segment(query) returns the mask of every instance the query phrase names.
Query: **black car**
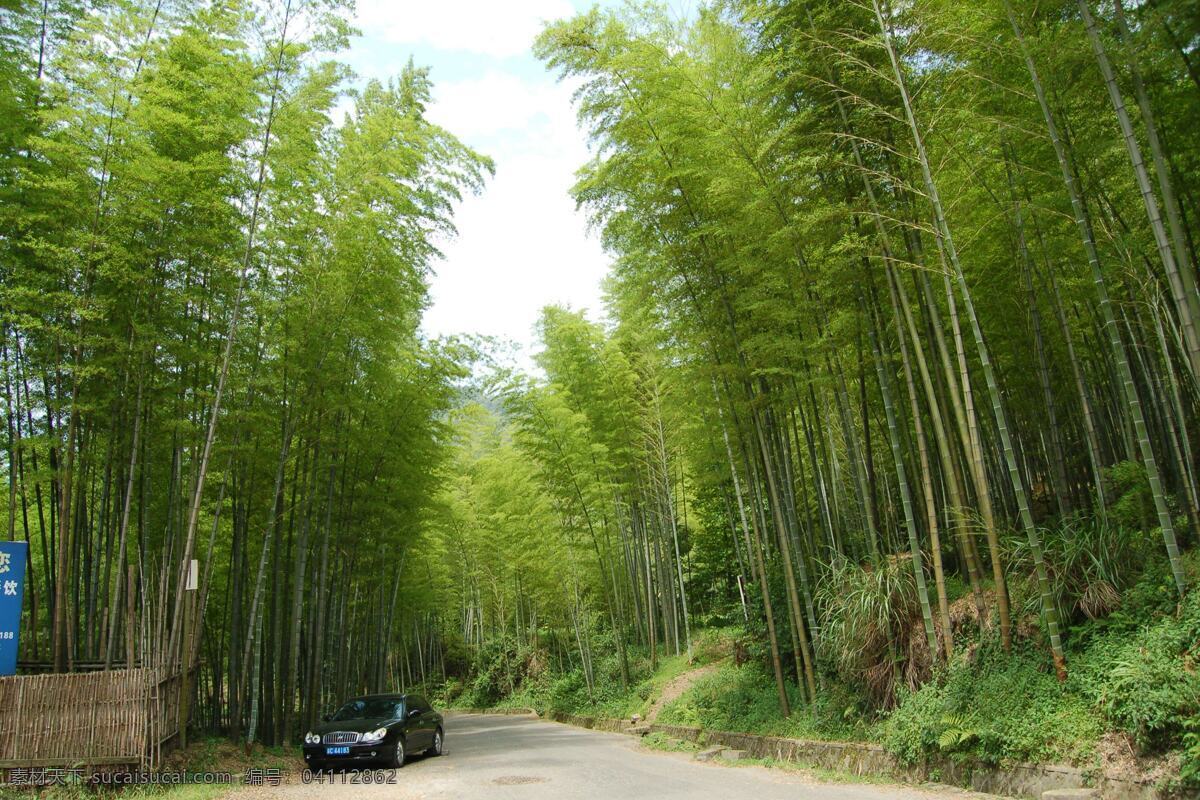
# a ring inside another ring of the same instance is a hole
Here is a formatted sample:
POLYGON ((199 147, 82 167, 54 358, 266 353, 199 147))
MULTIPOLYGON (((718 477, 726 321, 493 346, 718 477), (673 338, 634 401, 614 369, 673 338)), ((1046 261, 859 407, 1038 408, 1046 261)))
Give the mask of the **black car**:
POLYGON ((442 753, 444 740, 443 719, 422 696, 411 694, 378 694, 351 698, 335 713, 324 717, 323 722, 305 734, 303 750, 306 765, 314 771, 339 766, 357 766, 370 762, 380 762, 392 768, 400 768, 409 754, 420 753, 436 756, 442 753))

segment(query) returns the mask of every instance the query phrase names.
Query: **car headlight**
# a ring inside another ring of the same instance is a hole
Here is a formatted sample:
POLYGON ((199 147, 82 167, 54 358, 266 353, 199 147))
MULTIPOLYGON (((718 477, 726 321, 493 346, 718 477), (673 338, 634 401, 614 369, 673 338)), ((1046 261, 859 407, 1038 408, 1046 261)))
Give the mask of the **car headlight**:
POLYGON ((387 727, 382 727, 364 734, 362 738, 362 742, 375 742, 383 739, 387 733, 387 727))
POLYGON ((319 744, 321 740, 321 736, 311 731, 306 733, 304 739, 306 743, 311 744, 319 744))

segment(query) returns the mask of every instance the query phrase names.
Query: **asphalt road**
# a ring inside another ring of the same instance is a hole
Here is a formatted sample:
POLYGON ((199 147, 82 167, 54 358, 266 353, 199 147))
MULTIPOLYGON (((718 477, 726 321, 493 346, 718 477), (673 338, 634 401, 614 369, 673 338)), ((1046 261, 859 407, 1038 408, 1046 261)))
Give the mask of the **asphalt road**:
POLYGON ((986 797, 978 794, 937 788, 926 789, 883 784, 837 784, 818 781, 799 772, 753 766, 732 766, 692 761, 690 754, 660 752, 643 747, 635 737, 585 730, 528 717, 466 714, 450 716, 446 722, 446 753, 440 757, 413 757, 401 771, 374 774, 395 777, 395 783, 363 783, 364 774, 352 772, 336 775, 332 784, 301 784, 296 777, 285 786, 241 789, 233 795, 244 800, 258 796, 301 798, 335 797, 375 797, 393 800, 509 800, 582 800, 618 798, 622 800, 660 800, 667 798, 702 800, 951 800, 986 797))

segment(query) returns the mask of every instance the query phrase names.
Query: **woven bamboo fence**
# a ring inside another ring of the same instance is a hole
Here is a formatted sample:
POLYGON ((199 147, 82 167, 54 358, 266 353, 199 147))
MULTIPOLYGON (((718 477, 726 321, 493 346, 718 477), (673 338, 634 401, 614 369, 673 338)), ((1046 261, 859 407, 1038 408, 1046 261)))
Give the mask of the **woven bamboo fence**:
POLYGON ((178 708, 179 674, 169 675, 160 670, 142 668, 99 672, 0 677, 0 768, 27 767, 69 767, 124 765, 152 768, 158 764, 164 744, 178 733, 178 708))

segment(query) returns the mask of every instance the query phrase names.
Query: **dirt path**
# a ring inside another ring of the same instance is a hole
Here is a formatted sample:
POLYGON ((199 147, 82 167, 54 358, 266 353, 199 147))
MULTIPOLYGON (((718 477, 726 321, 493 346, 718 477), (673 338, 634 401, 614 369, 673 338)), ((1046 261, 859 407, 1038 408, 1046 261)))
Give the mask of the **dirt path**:
POLYGON ((721 667, 723 662, 715 662, 685 672, 670 680, 664 687, 659 697, 655 699, 647 712, 644 722, 648 724, 655 722, 661 711, 666 705, 679 697, 699 680, 714 673, 721 667))

